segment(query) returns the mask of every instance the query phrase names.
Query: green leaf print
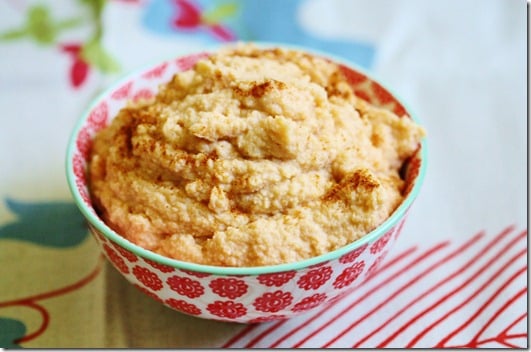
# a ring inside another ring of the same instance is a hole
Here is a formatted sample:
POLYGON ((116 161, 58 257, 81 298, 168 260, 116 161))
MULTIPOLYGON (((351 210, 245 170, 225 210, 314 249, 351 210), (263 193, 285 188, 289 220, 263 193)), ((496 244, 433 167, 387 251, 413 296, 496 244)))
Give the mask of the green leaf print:
POLYGON ((205 23, 214 24, 218 23, 228 18, 233 17, 237 13, 238 9, 238 5, 235 3, 226 3, 218 6, 212 10, 203 13, 202 18, 205 23))
POLYGON ((22 348, 16 341, 24 336, 27 330, 25 325, 21 321, 9 318, 0 317, 0 347, 12 349, 13 348, 22 348))
POLYGON ((35 5, 29 9, 26 18, 26 23, 21 28, 10 30, 0 34, 0 40, 15 40, 27 37, 34 40, 39 44, 44 45, 51 45, 55 43, 59 34, 64 30, 75 27, 83 23, 83 18, 73 18, 64 20, 54 21, 51 16, 48 9, 42 5, 35 5))
POLYGON ((5 202, 9 210, 15 214, 16 218, 14 221, 0 225, 0 240, 7 239, 29 242, 44 246, 57 247, 62 248, 75 246, 84 241, 88 234, 85 220, 73 202, 24 202, 9 198, 6 198, 5 202))
POLYGON ((83 47, 81 52, 81 56, 84 60, 104 73, 114 73, 119 72, 120 68, 119 64, 106 52, 99 41, 94 39, 87 42, 83 47))

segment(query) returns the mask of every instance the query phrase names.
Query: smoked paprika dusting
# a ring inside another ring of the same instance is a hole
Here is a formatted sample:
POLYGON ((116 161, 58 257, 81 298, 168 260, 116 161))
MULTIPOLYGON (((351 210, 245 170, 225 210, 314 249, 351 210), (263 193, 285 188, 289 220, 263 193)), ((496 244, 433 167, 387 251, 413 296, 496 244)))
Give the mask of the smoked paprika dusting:
POLYGON ((104 221, 125 238, 145 248, 166 256, 186 261, 219 266, 258 266, 293 262, 316 256, 341 247, 363 236, 387 219, 402 201, 408 184, 399 174, 404 164, 416 151, 424 131, 409 118, 369 104, 355 93, 344 69, 330 61, 298 51, 283 49, 261 49, 251 45, 241 45, 222 50, 197 62, 191 69, 176 74, 152 99, 123 108, 108 127, 98 133, 94 140, 89 168, 91 195, 104 221))

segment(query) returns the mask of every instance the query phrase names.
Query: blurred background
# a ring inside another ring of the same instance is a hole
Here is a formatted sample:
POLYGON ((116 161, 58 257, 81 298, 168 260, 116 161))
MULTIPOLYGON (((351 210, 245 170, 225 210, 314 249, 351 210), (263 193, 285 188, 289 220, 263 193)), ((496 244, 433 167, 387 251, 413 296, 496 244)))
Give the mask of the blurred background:
MULTIPOLYGON (((110 298, 124 301, 140 299, 137 292, 110 291, 116 278, 112 272, 101 275, 86 289, 51 303, 49 309, 61 317, 66 334, 58 335, 57 319, 46 328, 52 332, 45 334, 36 311, 7 306, 4 302, 64 285, 81 272, 90 273, 96 262, 95 248, 71 199, 65 180, 64 163, 67 141, 76 122, 92 98, 127 72, 164 59, 234 41, 262 41, 300 45, 331 53, 348 59, 372 73, 405 100, 427 130, 429 162, 425 183, 397 246, 468 237, 482 230, 495 234, 510 225, 525 229, 527 222, 527 4, 522 0, 264 0, 1 0, 0 5, 0 308, 0 346, 19 345, 17 338, 29 331, 39 331, 35 338, 25 340, 28 347, 61 345, 86 346, 101 340, 101 321, 110 318, 104 314, 110 298), (70 334, 82 325, 87 332, 87 337, 70 334), (79 314, 75 317, 65 314, 65 307, 74 307, 79 314)), ((183 345, 199 344, 187 330, 178 336, 183 345)), ((228 326, 211 325, 220 329, 219 336, 236 329, 228 326)), ((127 344, 107 336, 107 345, 127 344)))
POLYGON ((476 230, 478 221, 487 225, 525 219, 526 63, 526 6, 523 0, 452 0, 443 2, 416 0, 326 0, 271 0, 265 1, 213 0, 61 0, 53 1, 5 0, 0 3, 0 105, 6 126, 0 130, 0 141, 10 153, 2 153, 0 157, 3 196, 68 199, 63 170, 64 149, 72 126, 92 97, 125 73, 162 59, 236 40, 266 41, 302 45, 340 55, 371 71, 407 101, 429 132, 430 166, 425 187, 416 211, 423 217, 436 216, 460 221, 431 222, 422 231, 452 234, 457 229, 476 230), (488 212, 475 204, 493 204, 488 212), (447 197, 458 197, 459 203, 445 201, 447 197))

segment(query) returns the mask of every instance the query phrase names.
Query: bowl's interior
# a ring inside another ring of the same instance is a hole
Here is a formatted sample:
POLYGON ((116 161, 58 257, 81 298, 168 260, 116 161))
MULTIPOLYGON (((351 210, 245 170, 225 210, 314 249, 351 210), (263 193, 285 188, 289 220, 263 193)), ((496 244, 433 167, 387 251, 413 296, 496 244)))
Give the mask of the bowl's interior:
MULTIPOLYGON (((68 183, 76 203, 85 217, 93 227, 113 241, 139 256, 167 265, 184 269, 221 275, 245 275, 294 270, 335 259, 383 235, 402 218, 418 193, 424 174, 426 163, 426 148, 422 142, 416 154, 409 160, 404 176, 406 181, 405 200, 386 221, 370 233, 358 240, 344 247, 317 257, 294 263, 248 268, 239 268, 217 267, 185 262, 165 257, 144 249, 130 242, 115 232, 100 219, 92 204, 86 177, 86 168, 93 138, 96 132, 105 127, 119 111, 129 103, 154 96, 159 86, 170 80, 175 73, 189 69, 199 60, 210 54, 203 52, 165 61, 149 68, 131 74, 100 95, 88 109, 78 123, 71 137, 67 153, 66 168, 68 183)), ((406 115, 416 120, 414 116, 397 97, 380 83, 371 78, 367 73, 347 61, 318 53, 314 54, 324 56, 339 64, 342 70, 358 96, 377 106, 390 109, 400 116, 406 115)))

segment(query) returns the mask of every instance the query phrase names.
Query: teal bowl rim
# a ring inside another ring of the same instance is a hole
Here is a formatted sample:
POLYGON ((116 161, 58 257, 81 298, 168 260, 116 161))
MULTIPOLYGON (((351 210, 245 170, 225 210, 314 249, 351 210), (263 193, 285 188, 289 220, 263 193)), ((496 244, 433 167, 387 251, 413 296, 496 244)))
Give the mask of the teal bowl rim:
MULTIPOLYGON (((420 158, 421 162, 419 173, 414 180, 414 186, 403 201, 385 221, 369 233, 349 244, 327 253, 301 261, 274 265, 250 267, 225 267, 199 264, 170 258, 143 248, 129 241, 110 228, 96 215, 95 211, 87 207, 77 189, 73 167, 73 158, 76 147, 76 138, 89 116, 91 111, 107 96, 122 85, 160 63, 199 53, 195 52, 183 53, 171 58, 167 58, 135 70, 119 79, 96 97, 92 101, 78 120, 69 139, 66 155, 66 172, 67 182, 76 204, 87 221, 107 238, 138 256, 178 269, 187 270, 215 275, 248 275, 253 276, 272 273, 301 270, 315 265, 334 260, 366 244, 374 241, 386 233, 405 216, 407 211, 419 193, 425 176, 427 165, 427 151, 426 138, 423 138, 420 144, 420 158)), ((420 123, 418 118, 405 101, 382 81, 353 62, 338 56, 302 46, 279 43, 261 42, 251 42, 260 47, 267 48, 277 47, 302 51, 329 59, 361 73, 379 84, 401 103, 407 113, 415 122, 420 123)), ((236 45, 233 43, 211 46, 200 52, 210 53, 224 47, 236 45)))

